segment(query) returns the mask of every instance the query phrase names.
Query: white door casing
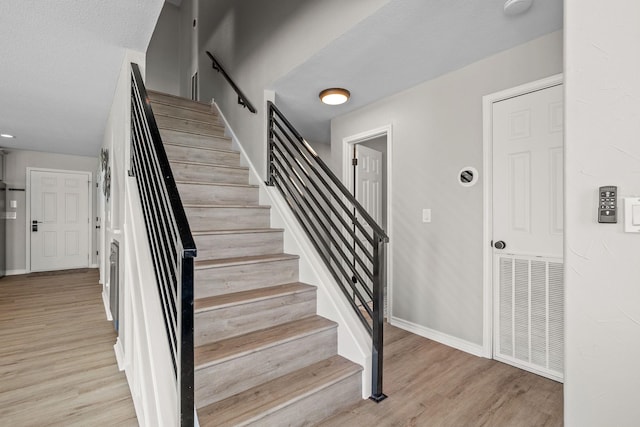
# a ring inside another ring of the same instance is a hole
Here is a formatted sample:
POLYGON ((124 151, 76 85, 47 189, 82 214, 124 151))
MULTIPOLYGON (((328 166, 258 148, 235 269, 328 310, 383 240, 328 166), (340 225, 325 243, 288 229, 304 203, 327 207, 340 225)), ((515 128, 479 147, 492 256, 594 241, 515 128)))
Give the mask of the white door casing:
MULTIPOLYGON (((385 136, 386 138, 386 191, 386 228, 383 229, 389 238, 386 250, 387 265, 386 274, 385 315, 388 319, 392 319, 393 284, 392 280, 393 274, 393 249, 394 245, 393 236, 393 213, 391 205, 393 199, 392 192, 393 138, 392 125, 388 125, 373 129, 343 138, 342 143, 342 154, 343 182, 348 189, 353 189, 353 184, 356 179, 354 175, 354 169, 352 165, 352 160, 355 147, 361 143, 380 137, 385 136)), ((381 214, 379 218, 373 218, 380 223, 381 221, 381 214)))
POLYGON ((84 172, 43 170, 29 169, 28 173, 29 179, 29 212, 28 223, 30 246, 30 271, 46 271, 88 267, 90 246, 89 187, 92 174, 84 172))
POLYGON ((492 168, 493 255, 494 325, 493 356, 497 359, 557 380, 563 380, 564 315, 563 254, 563 85, 556 85, 492 103, 492 168))

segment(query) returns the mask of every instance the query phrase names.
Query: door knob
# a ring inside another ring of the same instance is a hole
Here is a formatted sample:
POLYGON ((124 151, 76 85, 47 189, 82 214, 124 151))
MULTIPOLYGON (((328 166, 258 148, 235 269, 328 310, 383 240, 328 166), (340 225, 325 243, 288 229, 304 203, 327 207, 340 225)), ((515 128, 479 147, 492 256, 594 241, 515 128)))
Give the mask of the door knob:
POLYGON ((494 245, 495 248, 501 250, 506 248, 506 243, 503 241, 502 240, 495 242, 494 245))

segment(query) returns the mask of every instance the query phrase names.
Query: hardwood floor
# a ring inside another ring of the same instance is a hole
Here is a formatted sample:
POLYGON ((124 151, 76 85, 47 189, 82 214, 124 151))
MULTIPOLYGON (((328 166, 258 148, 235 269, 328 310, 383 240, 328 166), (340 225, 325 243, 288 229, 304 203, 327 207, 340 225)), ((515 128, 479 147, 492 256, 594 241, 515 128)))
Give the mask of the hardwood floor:
POLYGON ((559 383, 496 361, 473 356, 391 326, 385 326, 385 342, 384 391, 390 397, 378 404, 371 401, 362 401, 347 410, 324 421, 321 426, 371 426, 463 427, 481 426, 494 427, 563 426, 563 386, 559 383))
POLYGON ((116 338, 111 322, 106 320, 97 270, 86 269, 72 271, 11 276, 0 279, 0 425, 13 426, 100 426, 104 425, 137 426, 137 421, 125 374, 118 370, 113 349, 116 338))

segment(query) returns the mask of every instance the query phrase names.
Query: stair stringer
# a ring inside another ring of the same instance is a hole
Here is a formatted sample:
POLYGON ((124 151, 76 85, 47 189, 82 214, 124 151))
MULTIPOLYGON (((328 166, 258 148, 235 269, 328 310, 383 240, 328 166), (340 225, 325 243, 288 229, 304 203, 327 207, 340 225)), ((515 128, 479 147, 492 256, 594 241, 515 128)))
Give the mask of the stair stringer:
POLYGON ((366 400, 371 394, 371 388, 372 340, 335 281, 311 242, 300 225, 277 188, 267 186, 257 171, 220 108, 213 102, 218 111, 219 117, 225 125, 225 134, 232 139, 233 146, 239 150, 242 164, 249 167, 250 183, 259 185, 259 203, 271 206, 271 227, 284 229, 284 252, 299 256, 299 281, 311 284, 317 287, 317 314, 338 323, 338 354, 343 357, 363 367, 362 374, 362 398, 366 400))

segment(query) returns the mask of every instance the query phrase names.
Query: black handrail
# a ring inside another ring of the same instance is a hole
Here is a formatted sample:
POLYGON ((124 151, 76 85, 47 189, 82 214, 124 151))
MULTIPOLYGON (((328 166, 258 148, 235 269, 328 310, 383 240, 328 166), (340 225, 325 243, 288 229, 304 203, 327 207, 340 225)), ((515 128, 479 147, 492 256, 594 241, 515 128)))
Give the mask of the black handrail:
POLYGON ((207 50, 206 53, 212 61, 212 68, 222 74, 223 76, 235 91, 238 97, 238 104, 246 108, 252 113, 257 113, 256 109, 240 89, 226 72, 218 60, 207 50))
POLYGON ((177 385, 177 393, 179 402, 180 426, 190 427, 194 426, 194 305, 193 301, 194 261, 197 251, 187 219, 151 107, 138 65, 132 62, 131 99, 131 169, 129 174, 136 177, 155 272, 177 385))
POLYGON ((357 315, 372 338, 372 399, 378 402, 387 397, 382 391, 384 292, 386 284, 386 244, 389 240, 387 235, 290 123, 272 102, 268 102, 269 124, 267 174, 267 185, 277 187, 287 202, 293 213, 357 315))

